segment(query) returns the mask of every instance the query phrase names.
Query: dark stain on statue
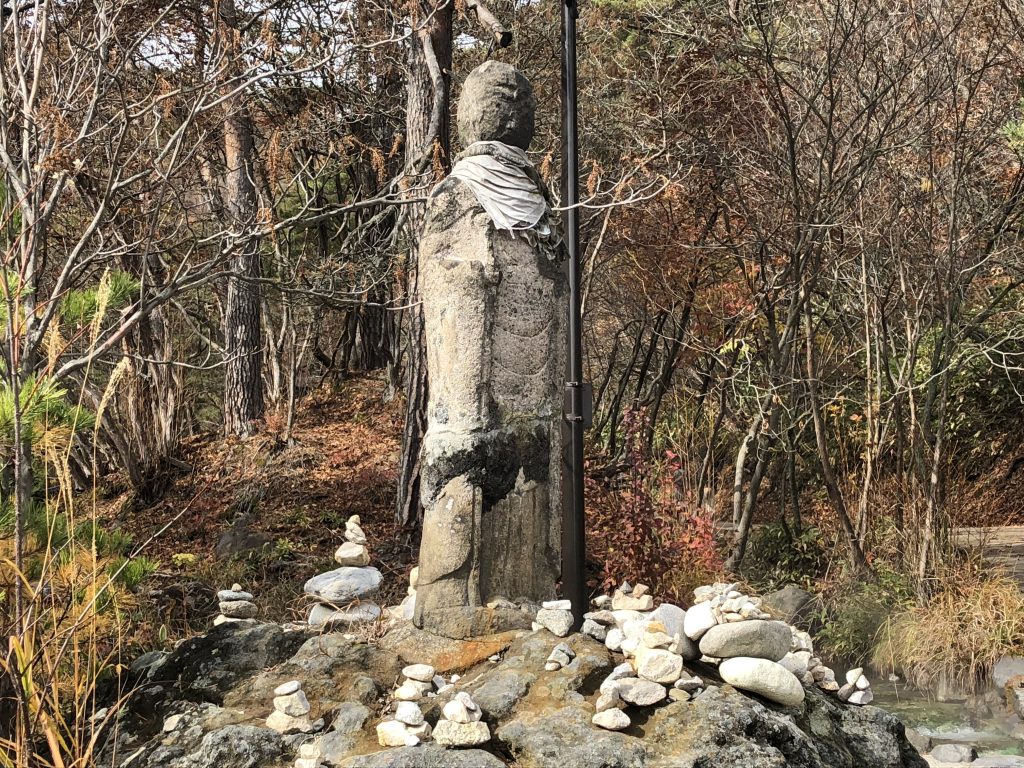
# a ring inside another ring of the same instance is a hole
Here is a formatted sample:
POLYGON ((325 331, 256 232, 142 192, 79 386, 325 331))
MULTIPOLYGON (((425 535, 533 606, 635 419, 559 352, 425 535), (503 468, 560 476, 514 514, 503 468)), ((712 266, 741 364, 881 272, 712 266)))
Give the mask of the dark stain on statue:
POLYGON ((531 431, 519 430, 499 430, 483 434, 472 448, 446 454, 425 468, 423 475, 429 499, 433 501, 448 482, 457 477, 466 476, 471 484, 481 489, 485 505, 490 506, 504 499, 513 490, 521 470, 526 481, 547 482, 549 478, 550 431, 540 424, 531 431))

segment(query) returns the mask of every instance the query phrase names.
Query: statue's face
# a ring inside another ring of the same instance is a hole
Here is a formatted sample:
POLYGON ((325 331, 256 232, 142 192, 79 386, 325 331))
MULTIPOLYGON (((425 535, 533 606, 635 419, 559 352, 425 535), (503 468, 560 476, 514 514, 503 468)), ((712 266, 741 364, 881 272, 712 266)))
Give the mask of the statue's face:
POLYGON ((489 60, 471 72, 464 83, 458 106, 458 128, 461 141, 464 147, 478 141, 498 141, 527 150, 534 136, 536 103, 530 83, 523 74, 509 64, 489 60))

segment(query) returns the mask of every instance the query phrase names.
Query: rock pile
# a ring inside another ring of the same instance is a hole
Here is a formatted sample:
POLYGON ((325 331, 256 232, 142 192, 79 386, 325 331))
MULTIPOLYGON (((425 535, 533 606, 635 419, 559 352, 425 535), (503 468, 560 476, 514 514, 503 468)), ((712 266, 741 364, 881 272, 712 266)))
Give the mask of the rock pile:
MULTIPOLYGON (((837 693, 841 701, 857 705, 869 704, 873 697, 869 682, 861 669, 849 671, 845 687, 840 688, 833 671, 816 656, 810 636, 763 611, 761 598, 742 593, 736 584, 720 583, 696 588, 694 605, 686 610, 666 602, 654 610, 653 597, 646 586, 624 584, 611 595, 594 599, 595 610, 585 614, 582 632, 603 643, 609 650, 622 653, 626 660, 603 682, 592 723, 607 730, 621 730, 630 726, 629 716, 621 710, 627 705, 651 706, 667 699, 684 701, 704 687, 704 681, 688 672, 684 664, 695 661, 716 665, 723 681, 741 690, 756 694, 784 706, 798 706, 805 700, 805 686, 837 693)), ((547 661, 546 670, 557 670, 566 664, 558 646, 547 661)), ((550 629, 550 621, 537 623, 550 629)))
POLYGON ((653 596, 649 594, 649 587, 640 583, 634 587, 625 582, 612 594, 611 604, 612 610, 623 610, 646 611, 653 609, 653 596))
POLYGON ((483 722, 481 709, 466 692, 458 692, 444 706, 437 724, 432 728, 425 719, 418 702, 451 690, 459 675, 453 675, 451 683, 436 673, 434 667, 426 664, 412 664, 402 670, 404 680, 393 694, 396 704, 393 717, 378 724, 376 730, 379 744, 388 747, 411 747, 432 739, 441 746, 462 747, 475 746, 490 741, 489 727, 483 722))
POLYGON ((863 673, 863 668, 850 669, 846 674, 846 684, 839 689, 837 694, 841 701, 857 705, 865 705, 871 703, 873 696, 868 678, 863 673))
MULTIPOLYGON (((676 606, 665 604, 647 613, 632 608, 602 609, 586 614, 584 630, 597 640, 602 638, 608 648, 622 652, 628 661, 614 668, 602 683, 591 723, 607 730, 622 730, 632 725, 629 716, 622 710, 627 706, 652 706, 666 700, 686 700, 703 686, 703 681, 685 670, 684 661, 696 659, 700 655, 695 646, 682 632, 685 612, 676 606)), ((619 605, 649 605, 647 592, 639 585, 628 591, 621 588, 615 592, 631 602, 619 601, 619 605)), ((615 598, 600 602, 604 605, 615 605, 615 598)))
POLYGON ((359 516, 353 516, 346 522, 345 541, 336 551, 335 560, 341 567, 315 576, 306 582, 303 590, 317 602, 311 607, 307 621, 310 626, 339 626, 344 627, 377 620, 381 614, 381 608, 370 599, 381 588, 382 576, 378 569, 368 566, 370 559, 366 544, 367 539, 360 525, 359 516))
POLYGON ((482 710, 465 691, 456 694, 454 698, 443 707, 442 714, 434 729, 434 740, 443 746, 464 747, 476 746, 488 742, 491 737, 489 727, 482 719, 482 710))
POLYGON ((309 733, 321 730, 324 726, 323 718, 311 722, 309 715, 311 708, 308 700, 298 680, 292 680, 278 686, 274 691, 273 706, 274 710, 267 719, 266 723, 267 727, 282 734, 309 733))
POLYGON ((450 679, 446 681, 444 677, 435 673, 435 668, 427 664, 413 664, 403 668, 403 681, 396 689, 393 695, 396 700, 417 702, 425 698, 432 698, 441 693, 445 693, 453 688, 460 678, 457 674, 452 675, 450 679))
MULTIPOLYGON (((824 691, 837 692, 840 688, 833 671, 814 655, 813 642, 808 633, 778 621, 770 621, 770 616, 762 611, 760 598, 747 596, 738 590, 737 585, 719 583, 694 590, 696 604, 686 612, 686 632, 691 639, 698 640, 701 652, 708 661, 737 658, 755 658, 775 663, 790 674, 784 674, 771 664, 748 662, 731 662, 724 669, 732 679, 725 680, 736 687, 755 692, 783 704, 799 703, 792 676, 803 686, 815 686, 824 691), (779 690, 777 698, 762 691, 766 684, 779 690), (779 656, 786 633, 788 633, 788 650, 779 656)), ((854 703, 868 703, 861 697, 855 697, 854 703)))
POLYGON ((430 739, 432 731, 431 726, 426 721, 418 704, 413 701, 398 701, 395 710, 393 719, 382 722, 376 727, 378 741, 381 746, 402 747, 415 746, 430 739))
POLYGON ((219 609, 220 613, 214 620, 214 627, 227 623, 233 623, 254 624, 258 609, 253 601, 254 597, 251 593, 243 591, 241 584, 234 583, 229 590, 222 590, 218 592, 219 609))

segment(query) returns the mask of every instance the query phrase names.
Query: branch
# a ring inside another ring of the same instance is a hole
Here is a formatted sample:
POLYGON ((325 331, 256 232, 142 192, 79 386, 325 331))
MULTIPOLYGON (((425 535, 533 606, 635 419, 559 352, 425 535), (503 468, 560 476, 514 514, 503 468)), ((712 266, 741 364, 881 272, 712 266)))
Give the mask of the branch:
POLYGON ((491 12, 481 0, 464 0, 467 10, 473 11, 480 25, 494 37, 493 45, 498 49, 505 48, 511 45, 513 37, 512 32, 506 28, 491 12))

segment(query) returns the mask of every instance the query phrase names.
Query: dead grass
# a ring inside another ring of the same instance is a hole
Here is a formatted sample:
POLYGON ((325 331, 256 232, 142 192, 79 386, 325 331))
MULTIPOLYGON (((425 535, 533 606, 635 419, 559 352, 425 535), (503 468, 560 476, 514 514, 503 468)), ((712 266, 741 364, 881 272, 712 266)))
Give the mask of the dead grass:
POLYGON ((893 615, 882 625, 873 654, 873 665, 886 673, 893 671, 903 674, 910 683, 922 689, 934 689, 942 680, 972 693, 981 689, 989 679, 995 662, 1004 654, 1020 654, 1024 649, 1024 595, 1014 581, 1001 573, 984 569, 976 560, 959 565, 942 576, 940 586, 926 607, 916 607, 893 615))

